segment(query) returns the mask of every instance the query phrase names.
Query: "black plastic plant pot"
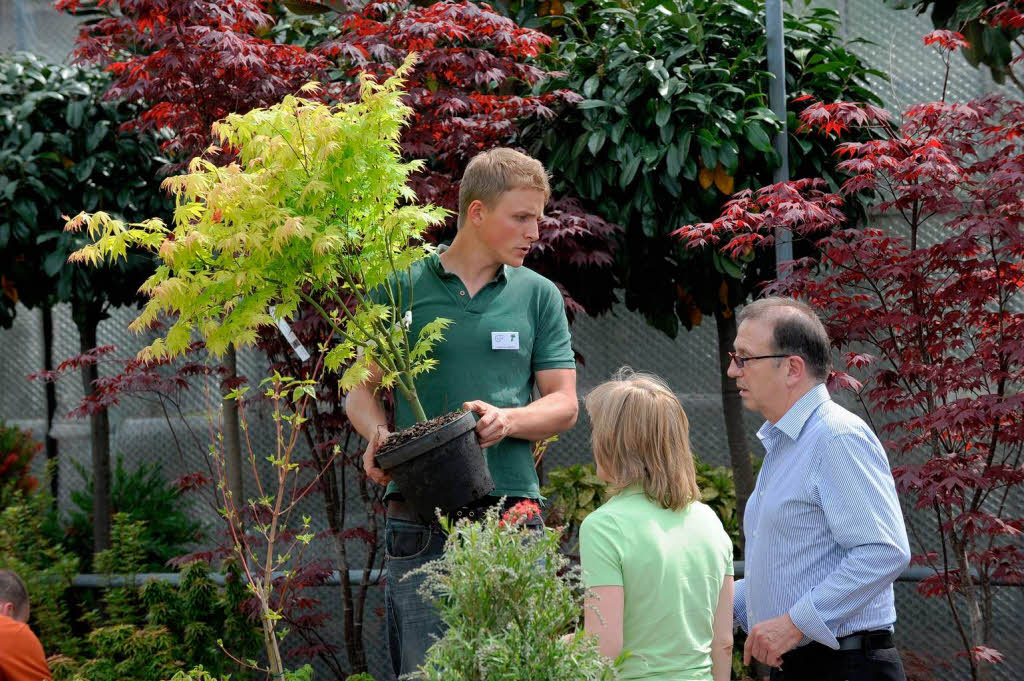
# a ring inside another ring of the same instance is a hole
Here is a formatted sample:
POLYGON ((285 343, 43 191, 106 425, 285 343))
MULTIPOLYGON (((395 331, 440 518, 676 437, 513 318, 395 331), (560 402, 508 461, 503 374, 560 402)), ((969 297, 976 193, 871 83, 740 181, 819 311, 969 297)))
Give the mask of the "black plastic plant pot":
POLYGON ((487 496, 495 487, 474 429, 476 420, 472 412, 468 412, 452 422, 377 456, 377 465, 391 475, 405 500, 425 522, 435 517, 435 508, 447 514, 487 496))

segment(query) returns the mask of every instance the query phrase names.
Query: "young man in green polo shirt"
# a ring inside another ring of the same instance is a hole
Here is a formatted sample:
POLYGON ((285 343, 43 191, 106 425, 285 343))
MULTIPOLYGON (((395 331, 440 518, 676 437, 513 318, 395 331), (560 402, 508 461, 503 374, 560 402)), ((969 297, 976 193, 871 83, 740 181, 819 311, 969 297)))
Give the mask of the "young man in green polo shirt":
MULTIPOLYGON (((539 235, 539 223, 550 192, 546 171, 538 161, 511 149, 499 148, 478 154, 468 165, 460 185, 458 231, 452 244, 414 266, 411 278, 413 307, 410 335, 416 338, 423 325, 440 316, 454 320, 435 351, 438 367, 416 378, 416 387, 428 419, 461 408, 475 412, 479 418, 476 430, 496 487, 489 503, 541 498, 530 443, 570 429, 578 416, 575 364, 562 297, 554 283, 521 265, 539 235), (530 401, 535 387, 541 397, 530 401)), ((379 484, 388 483, 385 540, 387 575, 385 595, 390 651, 396 675, 414 672, 442 627, 435 607, 416 593, 422 578, 402 579, 408 572, 441 555, 445 539, 437 524, 424 525, 403 502, 400 492, 373 460, 377 449, 387 436, 387 420, 378 395, 379 372, 366 383, 352 390, 346 398, 346 413, 358 432, 369 441, 363 460, 366 474, 379 484)), ((403 400, 395 400, 397 429, 413 425, 414 418, 403 400)))

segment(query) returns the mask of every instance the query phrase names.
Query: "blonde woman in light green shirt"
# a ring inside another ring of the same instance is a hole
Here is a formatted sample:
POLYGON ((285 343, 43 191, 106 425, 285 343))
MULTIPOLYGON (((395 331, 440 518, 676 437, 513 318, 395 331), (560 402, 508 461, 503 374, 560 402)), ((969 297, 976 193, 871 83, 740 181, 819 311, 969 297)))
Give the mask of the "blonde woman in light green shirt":
POLYGON ((728 681, 731 669, 733 580, 732 543, 714 512, 701 502, 689 440, 689 422, 677 398, 659 378, 622 369, 614 379, 595 388, 584 401, 592 423, 592 441, 598 476, 609 483, 610 499, 583 522, 580 532, 580 548, 584 582, 587 588, 585 630, 598 637, 602 654, 614 660, 623 651, 630 653, 619 669, 621 679, 654 679, 668 681, 728 681))

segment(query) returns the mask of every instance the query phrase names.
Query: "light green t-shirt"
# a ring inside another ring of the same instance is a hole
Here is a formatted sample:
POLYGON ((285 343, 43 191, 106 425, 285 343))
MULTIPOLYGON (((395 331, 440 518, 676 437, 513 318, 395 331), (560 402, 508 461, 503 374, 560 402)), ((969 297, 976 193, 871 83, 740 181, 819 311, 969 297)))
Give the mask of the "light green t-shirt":
POLYGON ((613 497, 583 521, 580 531, 580 548, 584 582, 587 588, 599 586, 624 586, 623 649, 632 653, 621 668, 621 679, 654 679, 678 681, 711 681, 711 648, 714 614, 724 577, 733 574, 732 543, 715 513, 703 503, 695 502, 678 511, 667 510, 650 500, 641 490, 627 489, 613 497))

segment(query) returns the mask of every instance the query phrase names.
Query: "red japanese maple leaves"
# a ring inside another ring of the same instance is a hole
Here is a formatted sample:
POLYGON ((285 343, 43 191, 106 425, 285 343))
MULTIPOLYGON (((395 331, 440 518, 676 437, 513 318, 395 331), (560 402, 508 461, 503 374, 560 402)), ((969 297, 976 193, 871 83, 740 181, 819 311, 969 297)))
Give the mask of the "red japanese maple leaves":
MULTIPOLYGON (((854 128, 872 128, 877 139, 840 145, 837 167, 848 176, 837 193, 820 180, 802 179, 737 194, 714 222, 683 227, 676 234, 692 248, 712 246, 734 257, 771 244, 778 228, 813 246, 816 255, 791 262, 767 291, 806 299, 823 317, 849 371, 865 376, 862 390, 889 448, 904 461, 893 471, 898 488, 913 507, 933 517, 939 533, 927 544, 942 546, 942 551, 925 551, 915 558, 936 572, 918 586, 924 595, 962 594, 978 605, 975 583, 1024 582, 1024 553, 1019 546, 1024 520, 1005 500, 1024 485, 1024 299, 1024 103, 994 97, 958 104, 941 101, 910 106, 897 128, 885 111, 855 103, 811 103, 802 112, 799 132, 840 136, 854 128), (865 193, 871 200, 873 217, 864 225, 849 225, 843 210, 844 201, 865 193)), ((973 621, 959 628, 971 665, 1002 660, 998 652, 986 646, 987 636, 973 621)), ((924 39, 938 48, 944 57, 966 44, 960 34, 938 30, 924 39)), ((1021 3, 1004 3, 1001 11, 1011 11, 1021 3)), ((999 13, 999 21, 1016 20, 999 13)))
MULTIPOLYGON (((266 0, 119 0, 99 0, 99 6, 116 5, 120 10, 94 24, 84 26, 75 50, 80 58, 104 63, 116 77, 108 97, 144 103, 144 112, 125 127, 140 129, 170 128, 176 133, 163 144, 166 151, 188 157, 202 151, 210 142, 210 125, 227 114, 272 104, 313 78, 328 64, 324 58, 292 45, 282 45, 257 37, 256 33, 272 25, 274 19, 265 12, 266 0)), ((57 0, 56 5, 59 10, 74 11, 83 0, 57 0)))

